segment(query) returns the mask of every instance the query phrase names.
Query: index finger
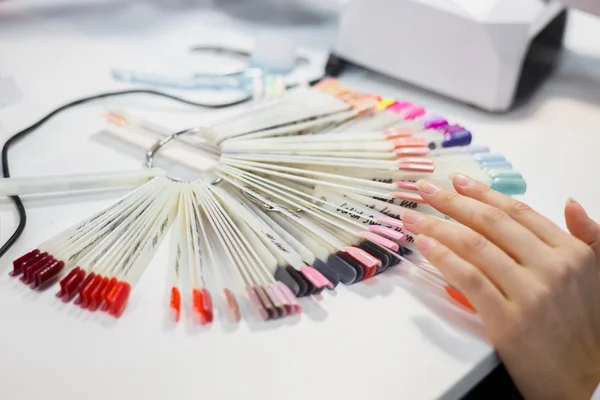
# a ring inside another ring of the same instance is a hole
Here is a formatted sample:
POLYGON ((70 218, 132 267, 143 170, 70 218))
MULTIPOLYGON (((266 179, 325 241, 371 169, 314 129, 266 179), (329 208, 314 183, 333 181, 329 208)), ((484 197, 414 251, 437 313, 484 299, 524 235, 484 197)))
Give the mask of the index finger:
POLYGON ((503 211, 495 207, 460 194, 453 190, 440 187, 428 181, 422 180, 416 183, 420 194, 427 203, 437 210, 479 233, 499 247, 517 262, 523 265, 531 265, 540 261, 540 257, 549 253, 549 247, 530 231, 509 216, 503 211))
POLYGON ((553 247, 557 247, 571 239, 571 236, 551 221, 535 211, 525 204, 517 200, 495 191, 481 182, 476 181, 464 175, 458 174, 452 174, 451 179, 457 192, 463 195, 497 208, 504 211, 513 219, 525 227, 534 234, 541 240, 553 247))

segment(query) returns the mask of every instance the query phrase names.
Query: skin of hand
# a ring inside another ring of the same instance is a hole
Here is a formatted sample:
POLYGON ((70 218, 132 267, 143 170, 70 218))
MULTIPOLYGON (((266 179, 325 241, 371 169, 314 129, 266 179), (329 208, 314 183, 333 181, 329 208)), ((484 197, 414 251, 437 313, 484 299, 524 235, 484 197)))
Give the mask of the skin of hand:
POLYGON ((465 295, 481 318, 486 332, 501 359, 524 397, 531 400, 589 400, 600 381, 600 226, 589 218, 581 205, 570 199, 565 208, 566 221, 570 234, 521 202, 494 191, 484 184, 454 173, 451 177, 455 190, 439 187, 428 181, 418 181, 417 186, 424 201, 456 222, 446 221, 412 211, 405 211, 401 217, 407 230, 417 234, 418 248, 425 258, 441 271, 448 283, 465 295))

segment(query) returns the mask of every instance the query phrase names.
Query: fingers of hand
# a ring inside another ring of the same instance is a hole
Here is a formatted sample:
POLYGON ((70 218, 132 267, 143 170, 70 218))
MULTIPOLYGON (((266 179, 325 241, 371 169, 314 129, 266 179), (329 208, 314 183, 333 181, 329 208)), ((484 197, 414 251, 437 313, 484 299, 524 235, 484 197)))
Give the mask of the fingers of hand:
POLYGON ((515 221, 531 232, 541 240, 551 246, 557 247, 564 243, 568 236, 562 229, 552 222, 538 213, 522 202, 495 191, 486 185, 482 183, 460 174, 453 174, 451 178, 456 191, 462 195, 486 204, 502 211, 508 215, 515 221))
POLYGON ((457 289, 467 297, 477 312, 479 312, 484 319, 500 315, 499 313, 503 313, 507 305, 507 301, 499 291, 483 273, 474 266, 458 256, 447 247, 434 239, 420 234, 417 238, 417 243, 419 250, 428 261, 442 272, 448 283, 457 289))
POLYGON ((600 225, 591 220, 581 205, 573 199, 569 199, 565 207, 565 219, 567 227, 570 233, 576 238, 592 247, 596 255, 600 259, 600 225))
MULTIPOLYGON (((419 181, 417 185, 421 195, 426 202, 437 210, 481 234, 496 245, 519 263, 525 265, 533 265, 540 262, 541 257, 550 248, 528 229, 513 219, 503 210, 473 198, 468 197, 450 189, 441 188, 427 181, 419 181)), ((483 188, 479 187, 472 191, 483 192, 483 188)))
POLYGON ((407 230, 416 234, 423 234, 434 239, 448 248, 457 256, 481 270, 485 277, 491 281, 508 298, 516 296, 525 289, 523 285, 525 281, 522 276, 526 271, 503 251, 480 234, 464 226, 412 211, 405 211, 401 217, 407 230))

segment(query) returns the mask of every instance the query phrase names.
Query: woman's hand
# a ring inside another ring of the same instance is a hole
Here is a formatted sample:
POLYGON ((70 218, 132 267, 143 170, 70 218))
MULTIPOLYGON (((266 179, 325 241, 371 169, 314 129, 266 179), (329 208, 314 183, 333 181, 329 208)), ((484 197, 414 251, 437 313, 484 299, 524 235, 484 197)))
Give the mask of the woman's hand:
POLYGON ((408 210, 401 217, 407 229, 418 235, 417 242, 421 253, 443 273, 448 283, 463 293, 480 315, 490 339, 521 392, 528 399, 550 399, 589 400, 600 380, 600 227, 590 219, 578 203, 569 200, 565 210, 569 234, 524 204, 493 191, 483 184, 461 175, 454 175, 452 179, 456 191, 440 188, 427 181, 419 181, 419 193, 427 203, 460 223, 449 222, 408 210))

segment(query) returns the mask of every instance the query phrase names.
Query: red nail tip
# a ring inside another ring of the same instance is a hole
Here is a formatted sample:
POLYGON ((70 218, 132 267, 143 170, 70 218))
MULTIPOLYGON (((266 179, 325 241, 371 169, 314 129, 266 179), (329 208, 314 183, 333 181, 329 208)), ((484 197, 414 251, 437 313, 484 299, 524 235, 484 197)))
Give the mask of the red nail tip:
POLYGON ((39 289, 45 286, 60 274, 64 267, 65 263, 59 260, 55 260, 46 267, 37 271, 34 276, 34 288, 39 289))
MULTIPOLYGON (((92 281, 87 287, 83 289, 81 297, 82 297, 82 301, 80 306, 85 309, 91 306, 92 302, 92 297, 91 299, 92 294, 98 287, 102 281, 103 277, 97 274, 92 281)), ((90 311, 94 311, 91 308, 90 311)))
POLYGON ((113 277, 109 281, 107 286, 104 291, 102 295, 103 299, 103 303, 101 309, 102 311, 106 311, 109 309, 110 305, 110 297, 113 291, 118 283, 117 279, 113 277))
POLYGON ((50 264, 55 260, 50 254, 46 256, 41 258, 36 262, 28 266, 23 269, 23 275, 21 279, 24 283, 29 285, 34 282, 34 273, 44 268, 50 264))
POLYGON ((83 293, 85 289, 89 286, 96 276, 95 273, 90 273, 78 288, 78 291, 77 289, 79 295, 74 304, 78 305, 82 303, 83 299, 83 293))
POLYGON ((121 316, 125 309, 131 292, 131 286, 126 282, 119 282, 113 291, 111 299, 111 305, 109 310, 109 314, 117 318, 121 316))
POLYGON ((115 277, 111 278, 106 277, 106 282, 105 284, 98 293, 98 306, 100 307, 101 311, 105 311, 108 309, 108 305, 105 299, 107 295, 112 288, 111 286, 113 283, 116 284, 116 279, 114 278, 115 277))
POLYGON ((173 313, 173 318, 177 323, 180 319, 181 309, 181 295, 179 289, 176 287, 172 287, 171 291, 170 306, 171 309, 173 313))
POLYGON ((68 282, 76 276, 80 269, 81 268, 77 267, 73 269, 64 277, 59 281, 60 289, 58 293, 57 291, 56 297, 59 298, 63 297, 67 292, 66 290, 66 286, 68 282))
POLYGON ((444 287, 447 293, 456 301, 471 311, 475 313, 476 313, 476 311, 467 298, 461 293, 457 290, 449 286, 444 287))
POLYGON ((109 282, 109 277, 102 277, 99 283, 92 291, 90 295, 90 303, 88 309, 91 311, 95 311, 102 305, 103 299, 103 294, 107 287, 109 282))
POLYGON ((206 288, 202 288, 201 290, 202 294, 202 307, 208 323, 212 323, 214 318, 212 297, 210 293, 206 288))
POLYGON ((63 302, 70 302, 73 298, 79 291, 80 286, 85 283, 86 277, 86 271, 79 269, 77 273, 70 281, 65 284, 65 293, 63 296, 63 302))
POLYGON ((193 289, 192 293, 193 307, 197 321, 201 325, 205 325, 208 321, 203 309, 203 302, 202 295, 201 291, 197 289, 193 289))
POLYGON ((230 313, 231 319, 235 322, 239 322, 241 319, 241 314, 240 310, 239 305, 232 291, 228 289, 224 289, 224 293, 226 300, 229 311, 230 309, 230 313))
POLYGON ((23 269, 23 265, 31 259, 41 253, 39 249, 35 249, 17 259, 13 261, 13 269, 14 270, 9 273, 10 276, 17 276, 21 273, 23 269))

